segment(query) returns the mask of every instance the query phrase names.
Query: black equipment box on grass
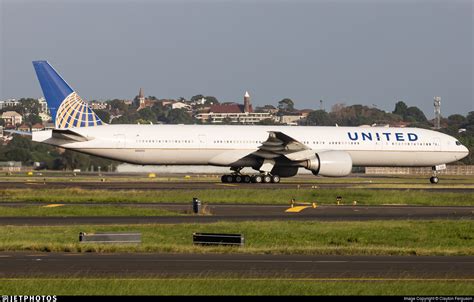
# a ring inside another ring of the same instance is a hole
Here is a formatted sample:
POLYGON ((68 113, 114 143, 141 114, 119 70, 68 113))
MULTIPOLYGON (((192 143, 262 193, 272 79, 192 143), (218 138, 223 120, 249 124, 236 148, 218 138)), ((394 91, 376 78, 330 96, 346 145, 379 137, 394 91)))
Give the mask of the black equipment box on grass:
POLYGON ((205 233, 193 233, 193 243, 203 245, 233 245, 244 246, 244 239, 243 235, 239 234, 225 234, 205 233))

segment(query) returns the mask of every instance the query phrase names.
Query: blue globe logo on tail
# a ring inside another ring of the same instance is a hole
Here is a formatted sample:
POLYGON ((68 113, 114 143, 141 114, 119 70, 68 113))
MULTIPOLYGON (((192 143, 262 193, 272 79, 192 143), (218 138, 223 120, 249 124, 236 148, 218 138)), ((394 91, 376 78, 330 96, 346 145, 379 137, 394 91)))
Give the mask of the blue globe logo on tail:
POLYGON ((89 127, 102 125, 106 125, 93 111, 86 102, 81 99, 77 94, 61 77, 47 61, 32 61, 45 98, 50 109, 55 128, 62 129, 78 127, 89 127))

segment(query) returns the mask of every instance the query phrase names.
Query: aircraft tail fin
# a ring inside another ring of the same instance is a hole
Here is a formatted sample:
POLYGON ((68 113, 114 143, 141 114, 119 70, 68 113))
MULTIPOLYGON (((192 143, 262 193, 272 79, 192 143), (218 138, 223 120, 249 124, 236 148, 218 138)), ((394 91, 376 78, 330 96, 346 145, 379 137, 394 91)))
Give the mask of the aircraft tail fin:
POLYGON ((105 124, 88 105, 87 102, 83 101, 80 97, 66 82, 47 61, 32 61, 45 98, 51 113, 55 128, 60 129, 65 129, 77 127, 88 127, 101 125, 105 124))

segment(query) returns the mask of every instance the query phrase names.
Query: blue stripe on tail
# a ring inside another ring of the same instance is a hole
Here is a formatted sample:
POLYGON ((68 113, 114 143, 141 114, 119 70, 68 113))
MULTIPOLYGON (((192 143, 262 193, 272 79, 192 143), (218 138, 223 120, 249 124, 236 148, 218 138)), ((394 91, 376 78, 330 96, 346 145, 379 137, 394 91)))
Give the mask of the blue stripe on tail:
POLYGON ((91 127, 105 124, 101 120, 93 111, 73 90, 61 77, 47 61, 32 61, 39 81, 50 110, 55 127, 56 128, 61 129, 79 127, 91 127))
POLYGON ((38 79, 52 116, 53 122, 55 121, 57 111, 63 101, 69 95, 74 91, 61 77, 47 61, 33 61, 33 65, 35 69, 38 79))

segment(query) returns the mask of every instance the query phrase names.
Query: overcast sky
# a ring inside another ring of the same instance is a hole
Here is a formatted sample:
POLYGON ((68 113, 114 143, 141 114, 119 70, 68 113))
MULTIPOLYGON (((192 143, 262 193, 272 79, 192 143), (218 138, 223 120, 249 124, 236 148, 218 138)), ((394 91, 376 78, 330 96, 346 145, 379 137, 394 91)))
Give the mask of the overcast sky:
POLYGON ((190 97, 196 94, 214 95, 221 101, 241 101, 246 90, 250 92, 254 105, 273 104, 286 97, 293 98, 297 108, 319 108, 319 100, 323 99, 326 110, 336 103, 351 105, 359 103, 392 111, 396 100, 403 100, 409 105, 419 106, 429 117, 433 117, 433 96, 442 97, 442 115, 474 111, 473 84, 473 3, 467 0, 422 1, 183 1, 47 1, 0 0, 1 20, 0 99, 43 96, 30 61, 41 59, 49 60, 72 87, 85 99, 133 98, 142 86, 146 94, 162 98, 190 97))

